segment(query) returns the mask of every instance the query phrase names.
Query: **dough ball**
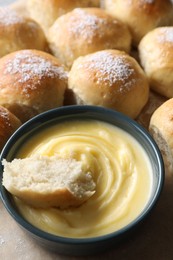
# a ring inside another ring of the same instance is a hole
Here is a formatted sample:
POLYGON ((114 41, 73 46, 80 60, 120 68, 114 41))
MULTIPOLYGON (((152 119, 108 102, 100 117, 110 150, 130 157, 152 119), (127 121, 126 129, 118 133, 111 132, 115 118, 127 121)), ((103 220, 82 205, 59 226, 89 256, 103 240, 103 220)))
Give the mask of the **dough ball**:
POLYGON ((19 118, 23 122, 40 113, 50 109, 58 107, 63 105, 64 95, 65 90, 67 85, 67 73, 64 68, 61 64, 56 58, 51 55, 41 51, 33 50, 21 50, 7 55, 0 59, 0 105, 1 105, 7 108, 19 118))
POLYGON ((49 31, 48 38, 49 46, 53 54, 61 60, 66 66, 71 67, 74 60, 80 56, 88 54, 97 51, 105 49, 117 49, 129 52, 131 48, 131 35, 126 25, 111 16, 104 11, 98 8, 77 8, 72 11, 64 15, 57 19, 49 31))
POLYGON ((149 87, 147 79, 143 71, 135 59, 124 52, 116 50, 105 50, 97 52, 76 59, 69 73, 68 89, 66 98, 69 102, 84 105, 94 105, 101 106, 116 110, 125 114, 135 119, 148 100, 149 94, 149 87))
POLYGON ((168 98, 173 97, 173 27, 171 26, 169 27, 163 27, 157 28, 153 30, 143 37, 139 45, 139 53, 140 61, 142 65, 149 80, 152 89, 158 93, 168 98))

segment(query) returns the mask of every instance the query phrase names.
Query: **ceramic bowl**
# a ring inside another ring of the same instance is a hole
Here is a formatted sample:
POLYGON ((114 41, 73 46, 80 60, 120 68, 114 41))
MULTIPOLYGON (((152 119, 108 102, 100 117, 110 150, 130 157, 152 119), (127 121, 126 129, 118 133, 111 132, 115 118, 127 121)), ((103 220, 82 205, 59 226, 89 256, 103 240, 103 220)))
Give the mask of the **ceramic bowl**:
POLYGON ((142 146, 148 155, 152 168, 153 185, 151 195, 146 206, 145 206, 143 210, 131 223, 117 231, 102 236, 87 238, 69 238, 50 234, 37 228, 24 219, 18 211, 13 201, 11 194, 6 190, 2 184, 2 177, 3 167, 1 164, 0 181, 0 186, 1 198, 5 207, 14 220, 36 240, 44 246, 61 254, 76 255, 89 255, 96 254, 116 246, 120 242, 122 243, 124 239, 144 221, 158 201, 163 187, 164 177, 164 167, 161 154, 155 142, 146 130, 133 120, 118 112, 101 107, 89 106, 68 106, 51 110, 43 113, 35 117, 24 124, 14 133, 5 146, 1 154, 1 162, 4 157, 9 161, 15 158, 17 152, 27 140, 28 140, 36 133, 54 124, 73 119, 94 119, 106 122, 112 125, 117 126, 127 132, 137 140, 142 146))

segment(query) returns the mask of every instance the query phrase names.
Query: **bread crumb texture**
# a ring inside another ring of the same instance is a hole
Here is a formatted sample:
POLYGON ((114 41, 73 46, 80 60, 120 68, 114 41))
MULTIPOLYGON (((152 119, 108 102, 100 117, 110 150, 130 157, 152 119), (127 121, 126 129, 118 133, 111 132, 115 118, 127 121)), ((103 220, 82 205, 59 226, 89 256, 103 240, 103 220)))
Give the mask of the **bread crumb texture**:
POLYGON ((8 163, 4 158, 2 162, 4 167, 3 176, 3 184, 8 191, 12 194, 18 197, 22 200, 31 205, 37 207, 45 208, 46 207, 55 207, 66 208, 72 206, 78 206, 88 199, 94 194, 96 186, 92 176, 91 172, 85 172, 82 168, 82 162, 76 160, 72 158, 64 159, 60 158, 56 155, 51 157, 38 155, 29 158, 19 159, 15 159, 8 163))

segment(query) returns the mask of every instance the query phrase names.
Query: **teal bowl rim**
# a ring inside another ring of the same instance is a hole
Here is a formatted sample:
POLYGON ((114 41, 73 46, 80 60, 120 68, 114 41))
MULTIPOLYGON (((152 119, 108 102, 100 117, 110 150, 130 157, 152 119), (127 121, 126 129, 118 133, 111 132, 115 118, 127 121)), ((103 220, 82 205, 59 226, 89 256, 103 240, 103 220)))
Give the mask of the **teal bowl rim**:
MULTIPOLYGON (((138 133, 139 137, 146 140, 151 147, 158 161, 159 175, 158 185, 153 197, 152 198, 145 209, 131 222, 127 225, 119 230, 111 232, 111 233, 99 236, 86 238, 74 238, 64 237, 47 233, 32 225, 19 214, 13 207, 9 201, 9 193, 5 189, 2 184, 2 175, 0 178, 0 193, 2 201, 6 209, 16 222, 20 225, 26 230, 41 239, 52 242, 56 243, 76 245, 79 244, 91 244, 112 239, 118 239, 118 237, 125 234, 129 232, 145 219, 145 218, 151 211, 156 204, 159 198, 164 185, 165 173, 163 159, 160 151, 156 143, 147 130, 135 121, 127 116, 117 111, 101 107, 93 106, 64 106, 47 111, 40 114, 31 119, 18 128, 15 132, 10 138, 1 152, 0 161, 7 156, 9 150, 24 133, 29 131, 39 124, 44 123, 46 116, 49 120, 50 116, 52 116, 52 120, 55 116, 74 116, 77 114, 88 114, 97 115, 97 119, 100 120, 99 115, 109 114, 109 118, 110 117, 114 118, 119 121, 124 122, 124 126, 127 126, 138 133)), ((0 164, 1 175, 3 169, 2 164, 0 164)), ((111 122, 106 119, 101 121, 111 122)))

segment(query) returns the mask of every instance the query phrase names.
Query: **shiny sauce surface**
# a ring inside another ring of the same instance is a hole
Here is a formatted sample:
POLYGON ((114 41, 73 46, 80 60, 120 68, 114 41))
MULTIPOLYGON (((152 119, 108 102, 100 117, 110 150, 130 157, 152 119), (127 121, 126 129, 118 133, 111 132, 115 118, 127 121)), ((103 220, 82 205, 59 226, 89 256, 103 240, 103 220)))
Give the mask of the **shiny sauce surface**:
POLYGON ((22 147, 18 153, 17 158, 23 158, 37 154, 51 156, 57 154, 62 158, 72 157, 83 162, 83 167, 92 173, 96 186, 96 192, 91 198, 79 207, 62 210, 57 208, 41 209, 32 208, 15 197, 15 203, 24 217, 26 219, 35 226, 50 233, 62 236, 79 238, 84 237, 94 237, 113 232, 127 225, 141 213, 150 197, 152 186, 152 169, 149 158, 143 148, 134 138, 124 131, 117 127, 100 121, 92 120, 76 120, 61 123, 45 129, 41 132, 30 138, 22 147))

